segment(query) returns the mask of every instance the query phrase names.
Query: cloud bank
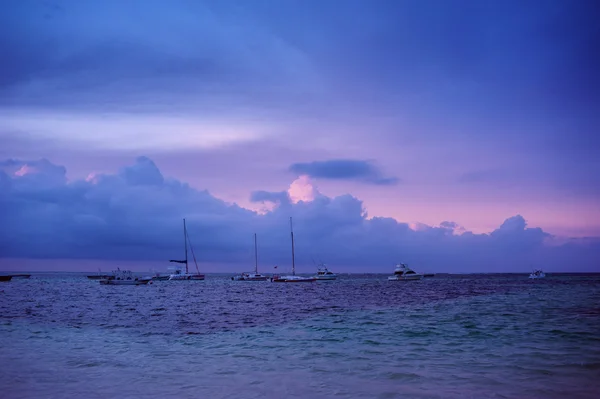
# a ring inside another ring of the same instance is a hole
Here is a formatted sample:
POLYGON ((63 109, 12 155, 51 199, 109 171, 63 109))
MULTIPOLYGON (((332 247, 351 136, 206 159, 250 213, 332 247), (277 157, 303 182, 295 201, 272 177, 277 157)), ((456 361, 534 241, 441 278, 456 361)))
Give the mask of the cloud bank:
POLYGON ((369 218, 363 202, 349 194, 331 198, 312 188, 306 191, 310 181, 295 182, 289 190, 279 192, 257 191, 251 194, 253 201, 273 203, 272 209, 259 213, 225 202, 205 191, 198 190, 181 181, 165 177, 151 159, 140 156, 135 162, 116 173, 91 175, 86 179, 68 181, 65 168, 46 160, 31 161, 9 160, 0 163, 0 258, 31 258, 129 260, 166 261, 182 253, 182 218, 186 218, 194 249, 201 264, 234 264, 241 269, 252 264, 253 232, 258 234, 260 264, 267 271, 276 263, 285 268, 291 264, 288 217, 294 217, 297 259, 300 271, 313 272, 311 258, 322 259, 338 271, 391 272, 395 263, 406 262, 423 271, 448 272, 526 272, 535 266, 551 271, 599 271, 600 240, 558 239, 539 228, 530 228, 520 214, 510 217, 490 234, 473 234, 454 222, 445 221, 439 227, 420 224, 417 229, 391 218, 369 218), (294 198, 293 191, 298 186, 312 195, 294 198))

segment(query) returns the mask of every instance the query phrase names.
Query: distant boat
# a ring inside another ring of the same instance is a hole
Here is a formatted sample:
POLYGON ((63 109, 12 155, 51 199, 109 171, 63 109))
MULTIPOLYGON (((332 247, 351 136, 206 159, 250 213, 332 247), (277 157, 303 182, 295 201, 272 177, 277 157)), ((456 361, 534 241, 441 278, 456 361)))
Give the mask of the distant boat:
POLYGON ((11 275, 13 279, 29 279, 31 276, 31 274, 15 274, 11 275))
POLYGON ((184 240, 185 256, 185 260, 170 260, 170 262, 176 263, 185 264, 185 274, 182 269, 176 269, 174 273, 169 276, 169 280, 205 280, 205 275, 200 273, 198 267, 194 252, 192 247, 191 242, 187 233, 186 222, 183 218, 184 240), (193 257, 197 272, 198 273, 189 273, 188 266, 188 243, 193 257))
POLYGON ((165 281, 170 279, 170 274, 164 274, 156 273, 152 276, 152 280, 157 281, 165 281))
POLYGON ((401 263, 397 265, 393 276, 388 277, 388 281, 408 281, 419 280, 423 278, 423 275, 415 272, 406 265, 401 263))
POLYGON ((255 269, 254 273, 242 273, 241 275, 233 276, 231 279, 234 281, 267 281, 268 277, 264 275, 259 274, 258 271, 257 245, 257 236, 255 232, 254 236, 255 258, 255 269))
POLYGON ((97 274, 93 275, 87 275, 87 278, 90 279, 94 280, 107 279, 114 277, 113 275, 107 274, 102 274, 101 270, 99 269, 97 274))
POLYGON ((317 280, 316 277, 307 277, 299 276, 295 275, 295 262, 294 243, 293 228, 292 221, 292 217, 290 217, 291 240, 292 248, 292 275, 282 276, 277 275, 273 276, 272 281, 275 282, 291 283, 304 282, 313 282, 317 280))
POLYGON ((104 285, 142 285, 147 284, 151 281, 151 277, 136 277, 131 271, 127 270, 121 270, 119 268, 113 272, 111 278, 102 279, 98 282, 104 285))
POLYGON ((12 275, 0 275, 0 281, 10 281, 12 279, 12 275))
POLYGON ((315 276, 317 280, 336 280, 337 276, 336 274, 330 271, 324 263, 320 263, 318 266, 318 271, 316 276, 315 276))
POLYGON ((535 269, 529 276, 530 279, 538 279, 545 278, 546 275, 545 274, 541 269, 535 269))

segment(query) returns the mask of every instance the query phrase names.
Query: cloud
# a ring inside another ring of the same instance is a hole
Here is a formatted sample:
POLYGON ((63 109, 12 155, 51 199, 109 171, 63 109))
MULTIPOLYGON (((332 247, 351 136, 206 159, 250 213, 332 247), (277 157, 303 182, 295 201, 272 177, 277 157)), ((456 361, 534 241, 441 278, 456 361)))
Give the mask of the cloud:
POLYGON ((297 163, 293 164, 289 167, 289 171, 302 175, 306 175, 310 177, 317 178, 345 180, 356 180, 378 185, 392 185, 398 183, 399 179, 395 177, 383 177, 379 168, 369 161, 345 159, 336 159, 324 161, 315 161, 307 163, 297 163))
POLYGON ((256 232, 259 238, 260 265, 289 264, 289 217, 293 215, 299 271, 312 272, 311 257, 322 259, 339 270, 389 272, 397 262, 408 262, 417 268, 441 272, 497 271, 526 272, 534 265, 550 270, 598 270, 597 260, 600 254, 600 241, 596 239, 546 243, 550 235, 538 228, 529 228, 524 218, 518 215, 509 218, 491 234, 475 234, 460 230, 458 223, 447 221, 436 227, 420 224, 418 230, 390 218, 369 218, 362 201, 348 194, 330 198, 313 189, 314 196, 295 202, 291 200, 290 190, 278 192, 256 191, 251 194, 253 201, 269 201, 277 204, 272 209, 262 214, 222 201, 206 191, 198 190, 173 178, 164 177, 155 163, 147 157, 138 157, 134 163, 113 174, 97 174, 85 179, 68 181, 65 177, 65 169, 46 160, 34 161, 10 160, 0 163, 0 256, 6 258, 53 258, 166 261, 181 252, 181 219, 185 217, 196 254, 201 264, 233 263, 242 268, 252 261, 252 234, 256 232))

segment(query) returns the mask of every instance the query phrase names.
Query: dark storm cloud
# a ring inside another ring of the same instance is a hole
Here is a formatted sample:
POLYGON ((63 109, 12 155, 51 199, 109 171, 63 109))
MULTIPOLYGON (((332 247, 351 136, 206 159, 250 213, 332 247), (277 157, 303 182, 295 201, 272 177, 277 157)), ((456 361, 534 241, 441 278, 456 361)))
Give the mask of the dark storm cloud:
POLYGON ((293 164, 289 167, 289 171, 301 175, 307 175, 314 178, 334 179, 345 180, 356 180, 378 185, 392 185, 398 183, 399 179, 395 177, 383 177, 379 168, 369 161, 344 159, 333 159, 335 160, 316 161, 305 163, 297 163, 293 164))
POLYGON ((599 251, 597 240, 582 242, 572 240, 561 246, 549 246, 545 241, 553 237, 540 229, 528 227, 524 218, 519 215, 509 218, 491 234, 456 233, 461 229, 455 222, 445 222, 439 227, 422 225, 413 230, 408 225, 389 218, 368 218, 361 201, 350 194, 332 198, 319 194, 311 201, 292 202, 286 192, 272 194, 257 191, 253 196, 256 201, 278 201, 283 204, 262 215, 224 202, 205 191, 198 191, 179 181, 164 177, 152 160, 141 156, 134 164, 123 168, 116 174, 91 175, 85 180, 66 181, 66 170, 46 160, 36 161, 8 160, 0 164, 0 248, 2 257, 166 260, 180 252, 181 220, 185 216, 199 261, 244 262, 248 258, 252 235, 255 231, 260 238, 262 259, 268 263, 286 262, 289 258, 289 216, 294 216, 299 262, 308 264, 311 256, 318 256, 329 263, 355 270, 387 271, 398 261, 417 262, 439 271, 528 271, 532 262, 544 265, 544 269, 559 269, 596 270, 599 251), (572 266, 566 266, 555 261, 573 255, 572 266))

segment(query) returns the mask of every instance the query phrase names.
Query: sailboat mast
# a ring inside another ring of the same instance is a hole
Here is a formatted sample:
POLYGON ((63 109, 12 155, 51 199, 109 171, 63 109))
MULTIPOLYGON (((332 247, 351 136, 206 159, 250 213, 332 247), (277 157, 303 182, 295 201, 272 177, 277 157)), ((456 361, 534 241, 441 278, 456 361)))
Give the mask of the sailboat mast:
POLYGON ((254 237, 255 251, 255 274, 258 274, 258 269, 257 252, 257 237, 256 233, 254 233, 254 237))
POLYGON ((293 228, 292 221, 292 217, 290 217, 290 222, 291 236, 292 254, 292 275, 295 275, 295 262, 294 243, 293 228))
POLYGON ((187 239, 187 235, 186 222, 184 217, 183 221, 184 229, 184 238, 185 256, 185 260, 186 274, 188 274, 188 258, 187 239))

